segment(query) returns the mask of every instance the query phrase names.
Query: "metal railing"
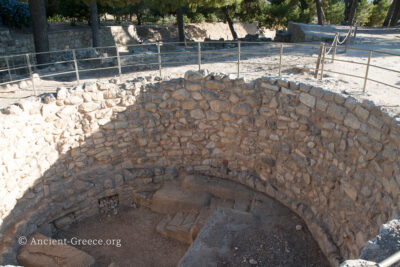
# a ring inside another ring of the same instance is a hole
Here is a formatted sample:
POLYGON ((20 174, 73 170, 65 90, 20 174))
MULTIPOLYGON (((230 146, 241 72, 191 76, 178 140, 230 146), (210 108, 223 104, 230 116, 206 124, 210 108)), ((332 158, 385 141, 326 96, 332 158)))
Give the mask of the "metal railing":
MULTIPOLYGON (((368 81, 370 81, 396 89, 400 89, 397 85, 370 78, 370 67, 385 71, 400 74, 400 71, 371 63, 371 58, 373 54, 388 56, 400 57, 398 54, 386 52, 338 46, 338 42, 334 41, 332 45, 321 44, 293 43, 259 42, 229 41, 222 42, 218 41, 210 41, 208 42, 185 42, 180 51, 169 51, 162 48, 183 43, 176 42, 162 43, 162 42, 117 46, 77 49, 71 49, 39 53, 29 53, 21 55, 0 56, 0 86, 18 83, 25 81, 30 81, 33 91, 37 96, 36 76, 41 79, 59 76, 68 76, 80 84, 82 74, 87 72, 111 70, 117 71, 120 76, 124 73, 136 72, 138 67, 148 68, 156 67, 161 77, 163 73, 163 69, 169 66, 182 66, 190 64, 197 64, 200 71, 207 55, 228 56, 237 67, 236 72, 238 79, 241 75, 241 66, 249 63, 244 60, 244 56, 251 57, 265 57, 269 51, 274 53, 270 56, 279 54, 278 64, 264 63, 269 66, 277 64, 278 76, 282 76, 282 68, 291 64, 285 64, 285 56, 297 56, 316 60, 315 79, 320 71, 319 79, 323 80, 325 72, 356 78, 364 80, 362 88, 365 93, 368 81), (360 75, 341 72, 327 68, 327 64, 336 62, 347 64, 353 64, 365 66, 365 72, 360 75), (356 51, 368 53, 367 63, 335 57, 335 55, 340 49, 348 51, 356 51), (43 64, 37 64, 35 56, 39 54, 49 54, 50 62, 43 64), (319 54, 302 54, 298 53, 299 48, 319 49, 319 54), (191 63, 174 60, 177 57, 184 55, 196 58, 197 53, 197 59, 191 63), (252 47, 252 45, 260 45, 266 49, 261 51, 249 50, 243 50, 244 46, 252 47), (327 60, 326 49, 334 51, 332 58, 327 60), (64 66, 60 72, 52 73, 59 65, 64 66), (227 50, 220 50, 217 48, 230 48, 227 50), (147 47, 146 51, 141 50, 147 47), (155 49, 148 48, 155 47, 155 49)), ((213 62, 219 62, 216 56, 213 62)), ((219 60, 227 61, 225 57, 219 60)), ((249 64, 263 64, 263 63, 251 63, 249 64)))

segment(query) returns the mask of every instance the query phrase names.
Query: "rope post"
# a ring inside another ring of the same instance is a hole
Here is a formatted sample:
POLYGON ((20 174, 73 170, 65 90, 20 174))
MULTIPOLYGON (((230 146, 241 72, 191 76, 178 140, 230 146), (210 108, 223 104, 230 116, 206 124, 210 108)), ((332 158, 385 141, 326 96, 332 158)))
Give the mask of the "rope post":
POLYGON ((335 36, 333 44, 333 49, 331 62, 334 63, 336 53, 337 47, 338 37, 338 33, 336 33, 335 36))
POLYGON ((116 45, 117 59, 118 69, 119 75, 121 78, 122 74, 121 63, 119 49, 118 45, 116 45))
POLYGON ((283 45, 281 42, 280 47, 280 54, 279 63, 279 67, 278 76, 281 76, 282 60, 283 50, 283 45))
POLYGON ((201 69, 201 62, 202 64, 201 59, 201 42, 198 42, 198 60, 199 72, 201 69))
POLYGON ((357 32, 358 28, 358 24, 356 22, 355 27, 354 36, 353 37, 352 44, 354 44, 356 39, 357 32))
POLYGON ((324 44, 325 43, 321 43, 319 50, 318 57, 316 64, 316 70, 315 68, 314 78, 316 79, 318 76, 319 66, 321 61, 322 51, 324 44))
POLYGON ((30 77, 32 82, 32 86, 34 91, 35 96, 37 96, 36 88, 35 87, 34 80, 31 67, 29 56, 29 54, 26 54, 26 60, 29 72, 30 77))
POLYGON ((73 49, 72 52, 74 64, 75 72, 78 86, 80 83, 79 71, 77 62, 75 49, 73 49))
POLYGON ((6 64, 7 68, 10 81, 12 81, 12 77, 10 69, 9 61, 8 57, 5 57, 6 64))
POLYGON ((238 57, 237 68, 237 78, 240 78, 240 65, 241 57, 240 59, 241 55, 241 43, 238 39, 237 44, 238 42, 238 52, 237 59, 238 57))
POLYGON ((345 52, 346 54, 350 41, 351 37, 352 29, 353 26, 350 26, 350 29, 348 34, 346 38, 348 39, 346 39, 345 48, 345 52))
POLYGON ((157 42, 158 59, 159 70, 160 78, 162 75, 162 66, 161 57, 161 53, 160 42, 157 42))
POLYGON ((365 76, 364 80, 363 89, 364 94, 366 90, 367 80, 368 82, 368 76, 370 64, 371 57, 372 55, 372 51, 370 50, 369 52, 367 64, 365 76))
POLYGON ((324 67, 325 56, 326 50, 326 44, 324 43, 323 42, 322 55, 321 68, 320 79, 321 81, 323 77, 324 67))

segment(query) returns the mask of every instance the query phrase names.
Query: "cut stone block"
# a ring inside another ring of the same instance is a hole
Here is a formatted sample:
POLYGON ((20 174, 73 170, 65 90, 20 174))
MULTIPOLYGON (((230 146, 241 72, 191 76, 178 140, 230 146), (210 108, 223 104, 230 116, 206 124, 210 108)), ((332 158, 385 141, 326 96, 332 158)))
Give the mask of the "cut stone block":
POLYGON ((58 240, 52 239, 38 233, 33 233, 25 245, 21 248, 17 257, 19 264, 28 267, 39 267, 43 266, 50 267, 57 267, 61 266, 68 267, 84 267, 93 266, 95 262, 94 258, 88 254, 74 247, 67 245, 58 243, 58 240))
POLYGON ((218 178, 214 178, 202 175, 189 175, 184 178, 182 185, 184 187, 193 190, 200 190, 210 192, 211 194, 220 198, 227 199, 235 200, 237 198, 241 198, 251 200, 253 197, 253 192, 247 188, 241 185, 232 182, 227 180, 223 180, 218 178))
POLYGON ((174 214, 180 211, 184 211, 189 212, 193 210, 199 210, 204 207, 208 206, 211 198, 210 194, 201 191, 193 192, 189 190, 186 190, 173 183, 166 184, 159 190, 153 195, 151 209, 155 212, 165 214, 174 214))

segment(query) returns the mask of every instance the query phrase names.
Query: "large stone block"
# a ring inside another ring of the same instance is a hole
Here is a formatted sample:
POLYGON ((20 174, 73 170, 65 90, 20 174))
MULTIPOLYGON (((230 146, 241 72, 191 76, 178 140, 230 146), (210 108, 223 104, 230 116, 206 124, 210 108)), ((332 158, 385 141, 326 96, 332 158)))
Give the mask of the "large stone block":
POLYGON ((71 246, 65 244, 58 240, 49 238, 38 233, 34 233, 28 240, 26 245, 21 248, 18 254, 18 263, 27 267, 33 267, 52 266, 56 267, 60 266, 71 267, 84 267, 93 266, 95 262, 94 258, 88 254, 71 246))

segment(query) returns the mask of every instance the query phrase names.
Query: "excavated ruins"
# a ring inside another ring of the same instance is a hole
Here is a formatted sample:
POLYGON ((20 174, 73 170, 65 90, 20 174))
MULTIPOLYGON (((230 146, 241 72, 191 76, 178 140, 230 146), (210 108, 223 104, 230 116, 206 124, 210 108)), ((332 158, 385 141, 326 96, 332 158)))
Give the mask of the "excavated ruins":
POLYGON ((61 263, 65 266, 126 266, 132 263, 144 266, 239 266, 336 266, 346 259, 359 257, 363 246, 378 233, 380 225, 398 215, 400 172, 399 160, 400 128, 393 118, 369 101, 359 102, 352 98, 297 82, 268 78, 246 81, 221 74, 189 71, 183 78, 164 81, 156 77, 129 80, 122 84, 116 79, 91 83, 69 89, 60 88, 55 95, 49 94, 24 100, 3 110, 0 116, 0 181, 6 186, 1 188, 0 264, 19 264, 34 267, 38 262, 50 266, 61 263), (112 249, 101 246, 68 245, 32 246, 31 240, 58 240, 62 238, 96 238, 122 238, 112 249))

